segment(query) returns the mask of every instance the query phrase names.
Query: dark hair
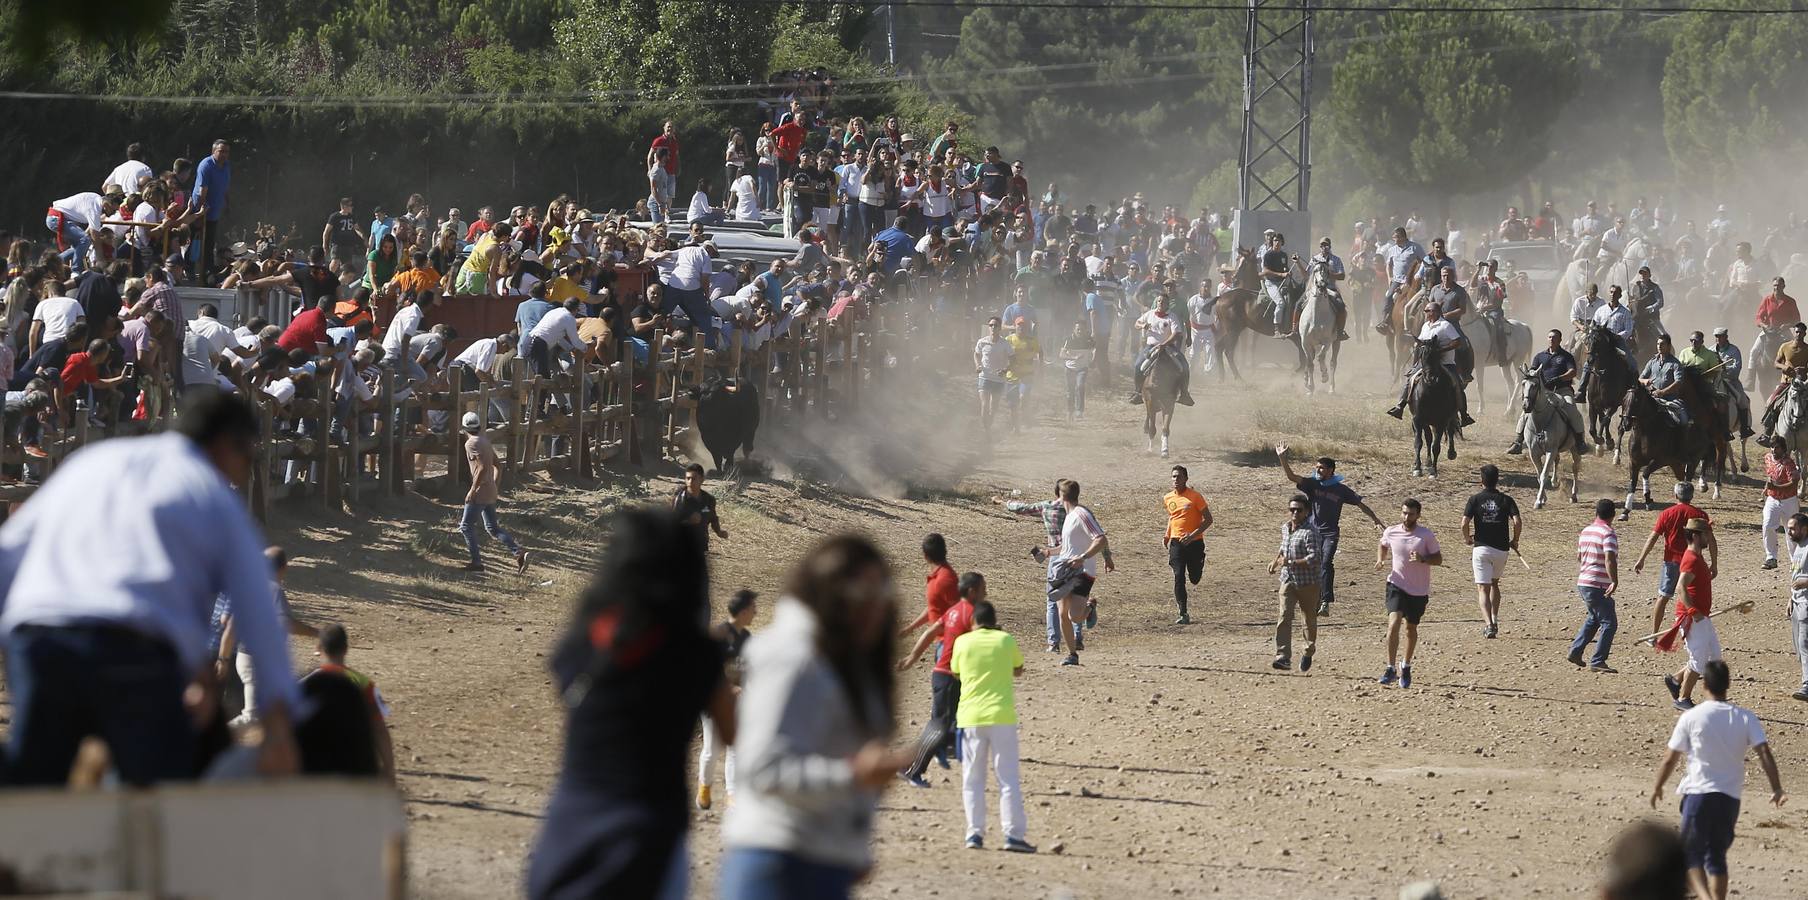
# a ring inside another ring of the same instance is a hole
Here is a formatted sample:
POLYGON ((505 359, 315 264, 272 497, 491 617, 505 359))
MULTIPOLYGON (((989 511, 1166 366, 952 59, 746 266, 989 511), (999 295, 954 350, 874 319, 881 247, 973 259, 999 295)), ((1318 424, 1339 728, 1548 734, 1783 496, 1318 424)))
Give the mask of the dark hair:
POLYGON ((1789 520, 1790 524, 1799 524, 1804 526, 1808 526, 1808 514, 1798 513, 1792 514, 1789 520))
POLYGON ((1422 510, 1422 505, 1418 499, 1409 497, 1402 502, 1402 506, 1406 508, 1411 509, 1417 512, 1422 510))
POLYGON ((1074 503, 1078 503, 1080 492, 1080 482, 1073 480, 1067 480, 1062 486, 1061 493, 1061 497, 1065 502, 1074 503))
POLYGON ((1493 488, 1498 484, 1500 471, 1496 465, 1492 464, 1485 464, 1479 469, 1481 483, 1486 487, 1493 488))
POLYGON ((323 654, 333 657, 343 657, 349 649, 349 641, 347 633, 343 625, 335 622, 324 625, 319 630, 317 641, 319 648, 323 654))
POLYGON ((971 601, 973 623, 977 628, 992 629, 997 628, 997 619, 994 605, 986 600, 971 601))
POLYGON ((646 678, 620 676, 624 671, 644 666, 649 655, 702 653, 708 639, 702 628, 708 611, 708 565, 703 540, 670 510, 631 508, 617 514, 596 576, 580 597, 570 626, 553 653, 550 667, 569 707, 578 707, 589 695, 594 681, 607 679, 625 691, 646 678))
POLYGON ((865 537, 838 534, 818 544, 800 561, 788 580, 786 592, 809 609, 817 624, 815 648, 841 683, 853 715, 865 725, 867 737, 889 737, 894 727, 894 642, 897 629, 895 604, 889 604, 876 647, 858 649, 851 640, 852 610, 856 604, 880 600, 851 596, 850 585, 862 572, 876 567, 889 580, 890 568, 881 552, 865 537), (878 699, 877 707, 864 701, 870 697, 878 699))
POLYGON ((728 612, 732 615, 738 615, 754 604, 758 596, 753 590, 740 589, 732 596, 727 605, 728 612))
POLYGON ((1307 495, 1303 493, 1296 493, 1289 499, 1288 503, 1290 507, 1295 504, 1302 505, 1309 513, 1311 509, 1311 498, 1307 495))
POLYGON ((218 313, 218 307, 211 303, 204 303, 198 308, 197 313, 198 317, 213 318, 217 317, 218 313))
POLYGON ((1616 502, 1606 498, 1598 499, 1595 505, 1595 514, 1598 519, 1606 520, 1612 517, 1616 508, 1616 502))
POLYGON ((985 584, 985 577, 980 572, 968 572, 962 574, 958 581, 958 590, 961 597, 971 599, 969 595, 985 584))
POLYGON ((1620 833, 1608 851, 1602 890, 1603 900, 1683 900, 1686 892, 1688 862, 1682 840, 1674 828, 1648 820, 1635 823, 1620 833))
POLYGON ((1172 467, 1172 473, 1178 474, 1183 478, 1188 477, 1188 471, 1185 466, 1177 464, 1172 467))
POLYGON ((186 402, 178 420, 178 431, 197 445, 204 448, 221 439, 243 439, 255 442, 261 431, 259 421, 248 402, 235 395, 216 391, 203 391, 192 395, 193 399, 186 402))
POLYGON ((693 463, 686 466, 684 470, 686 474, 693 474, 702 475, 706 474, 704 468, 701 464, 693 463))
POLYGON ((946 564, 948 559, 946 542, 944 536, 939 533, 929 533, 924 538, 921 545, 921 549, 924 556, 929 562, 936 564, 946 564))
POLYGON ((1326 456, 1317 459, 1316 463, 1331 469, 1335 469, 1337 462, 1334 458, 1326 456))
POLYGON ((1725 699, 1730 685, 1730 671, 1726 663, 1722 660, 1712 660, 1704 665, 1701 675, 1704 686, 1710 694, 1717 699, 1725 699))

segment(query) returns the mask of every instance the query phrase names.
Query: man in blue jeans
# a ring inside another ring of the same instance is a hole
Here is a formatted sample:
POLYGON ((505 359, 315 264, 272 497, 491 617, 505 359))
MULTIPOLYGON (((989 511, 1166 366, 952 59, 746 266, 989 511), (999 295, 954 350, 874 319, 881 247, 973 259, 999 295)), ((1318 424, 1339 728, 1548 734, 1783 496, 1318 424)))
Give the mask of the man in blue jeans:
POLYGON ((1594 522, 1582 530, 1578 539, 1577 553, 1579 564, 1577 591, 1586 606, 1587 615, 1569 650, 1568 660, 1579 668, 1584 665, 1583 654, 1589 642, 1599 639, 1588 668, 1593 672, 1612 673, 1616 671, 1607 662, 1613 640, 1617 632, 1617 615, 1614 598, 1618 577, 1618 536, 1611 523, 1615 508, 1613 500, 1603 498, 1596 502, 1594 522))
POLYGON ((467 494, 459 528, 465 540, 470 558, 463 570, 480 573, 486 570, 479 551, 478 525, 480 521, 491 536, 502 543, 513 555, 518 574, 527 569, 528 553, 498 524, 496 513, 498 498, 498 457, 490 441, 483 433, 483 421, 478 412, 466 412, 460 424, 467 437, 464 450, 470 470, 472 484, 467 494))
POLYGON ((299 763, 289 717, 298 696, 261 531, 234 487, 250 479, 261 425, 248 402, 230 395, 211 391, 188 403, 174 432, 106 441, 72 456, 0 530, 0 635, 4 635, 12 717, 4 780, 13 785, 63 785, 83 739, 103 739, 122 782, 136 786, 197 777, 198 717, 209 717, 218 701, 220 663, 210 651, 210 622, 216 598, 224 593, 240 639, 255 665, 264 735, 258 767, 266 775, 293 775, 299 763))

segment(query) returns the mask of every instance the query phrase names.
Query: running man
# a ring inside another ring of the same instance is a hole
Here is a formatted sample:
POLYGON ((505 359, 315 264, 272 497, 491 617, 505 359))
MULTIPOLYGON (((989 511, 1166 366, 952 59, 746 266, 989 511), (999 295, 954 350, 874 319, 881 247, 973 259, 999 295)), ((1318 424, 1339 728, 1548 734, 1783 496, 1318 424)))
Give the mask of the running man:
POLYGON ((1674 493, 1678 502, 1661 512, 1654 522, 1653 529, 1634 567, 1635 574, 1641 573, 1646 558, 1660 538, 1664 543, 1657 596, 1652 614, 1652 633, 1664 630, 1664 617, 1678 581, 1681 559, 1688 545, 1688 538, 1682 528, 1690 520, 1698 519, 1708 523, 1709 528, 1707 536, 1710 574, 1717 575, 1718 549, 1711 522, 1706 513, 1691 504, 1694 488, 1692 484, 1686 481, 1675 484, 1674 493))
POLYGON ((1167 526, 1163 541, 1174 578, 1174 597, 1179 613, 1174 625, 1189 625, 1187 582, 1198 585, 1201 579, 1205 555, 1203 532, 1212 526, 1212 515, 1207 502, 1199 492, 1188 487, 1188 471, 1183 465, 1176 465, 1172 467, 1173 490, 1162 497, 1167 516, 1167 526))
POLYGON ((459 528, 467 547, 469 561, 464 568, 465 572, 481 573, 486 570, 479 550, 478 527, 480 522, 491 537, 502 543, 513 556, 517 573, 525 573, 528 563, 528 554, 498 522, 496 512, 499 495, 498 487, 499 467, 497 455, 489 438, 484 434, 482 417, 476 412, 465 412, 460 424, 466 436, 464 451, 471 475, 471 485, 467 492, 459 528))
POLYGON ((1462 529, 1465 544, 1472 547, 1472 567, 1478 595, 1478 605, 1484 616, 1483 637, 1493 639, 1498 633, 1501 597, 1499 581, 1507 563, 1509 551, 1516 552, 1523 521, 1515 500, 1498 489, 1499 469, 1489 463, 1480 468, 1481 491, 1470 497, 1465 508, 1462 529))
POLYGON ((1716 627, 1712 621, 1712 580, 1714 576, 1706 560, 1709 525, 1705 519, 1689 519, 1683 527, 1689 543, 1679 562, 1679 585, 1683 593, 1676 603, 1676 619, 1673 627, 1655 642, 1659 650, 1671 651, 1679 634, 1687 651, 1687 662, 1674 674, 1665 676, 1664 682, 1677 709, 1686 711, 1695 707, 1691 692, 1707 664, 1722 659, 1722 649, 1716 627))
POLYGON ((1086 615, 1086 600, 1091 593, 1098 569, 1098 560, 1102 558, 1105 572, 1112 572, 1115 568, 1106 533, 1091 510, 1079 504, 1080 483, 1069 479, 1063 484, 1062 501, 1068 512, 1063 525, 1061 548, 1049 562, 1048 597, 1059 605, 1059 622, 1061 634, 1070 650, 1062 665, 1078 666, 1080 646, 1077 625, 1086 615))
POLYGON ((1398 683, 1403 688, 1411 687, 1411 663, 1417 640, 1417 628, 1428 603, 1431 580, 1431 566, 1444 564, 1441 549, 1433 531, 1419 524, 1422 507, 1416 498, 1408 498, 1402 502, 1400 523, 1386 529, 1381 535, 1375 565, 1377 573, 1392 562, 1387 580, 1386 609, 1389 615, 1386 641, 1387 666, 1378 682, 1383 685, 1398 683), (1401 632, 1404 626, 1406 640, 1404 656, 1398 654, 1401 632))
MULTIPOLYGON (((1020 515, 1035 515, 1040 517, 1046 532, 1046 544, 1042 547, 1032 547, 1028 553, 1038 564, 1047 564, 1052 575, 1052 556, 1059 551, 1067 510, 1062 500, 1063 488, 1066 479, 1056 479, 1052 499, 1038 502, 1021 501, 995 497, 994 502, 1003 506, 1007 511, 1020 515)), ((1048 652, 1059 652, 1061 647, 1059 603, 1051 595, 1046 604, 1046 635, 1048 652)), ((1091 628, 1096 625, 1096 598, 1088 597, 1088 612, 1084 627, 1091 628)))
POLYGON ((1798 513, 1791 517, 1787 526, 1791 561, 1791 588, 1789 614, 1791 625, 1793 647, 1801 667, 1802 679, 1800 688, 1790 696, 1799 701, 1808 701, 1808 514, 1798 513))
POLYGON ((903 672, 915 664, 932 643, 936 645, 934 668, 932 672, 932 711, 917 742, 915 755, 911 765, 900 771, 900 778, 916 787, 927 788, 931 785, 923 778, 931 759, 943 754, 947 742, 953 738, 958 704, 961 688, 950 667, 955 641, 972 628, 974 601, 983 601, 986 595, 985 578, 977 572, 968 572, 958 578, 959 599, 919 637, 911 652, 897 663, 898 671, 903 672))
POLYGON ((1768 570, 1776 568, 1778 563, 1778 533, 1787 521, 1799 511, 1799 471, 1791 453, 1783 442, 1775 442, 1764 459, 1765 482, 1762 515, 1762 543, 1765 557, 1762 568, 1768 570))
POLYGON ((1683 754, 1688 756, 1688 766, 1679 784, 1682 838, 1690 883, 1696 896, 1708 900, 1724 900, 1728 895, 1727 852, 1734 838, 1745 778, 1745 754, 1754 750, 1771 788, 1770 803, 1780 808, 1786 801, 1776 763, 1759 718, 1749 710, 1726 702, 1731 676, 1725 663, 1717 660, 1706 665, 1702 679, 1712 699, 1682 714, 1674 727, 1650 797, 1653 810, 1663 798, 1664 786, 1683 754))
POLYGON ((1313 475, 1301 476, 1293 472, 1287 459, 1288 445, 1280 444, 1274 448, 1285 475, 1299 490, 1311 499, 1311 514, 1309 522, 1318 535, 1320 548, 1320 598, 1317 614, 1320 618, 1329 614, 1334 597, 1334 558, 1339 544, 1341 512, 1346 504, 1355 505, 1370 519, 1378 533, 1386 527, 1373 510, 1335 472, 1337 461, 1330 457, 1319 457, 1313 475))
POLYGON ((1300 672, 1310 671, 1316 646, 1318 581, 1320 576, 1320 537, 1307 521, 1312 509, 1310 498, 1303 494, 1298 494, 1289 500, 1287 522, 1283 525, 1279 549, 1268 570, 1270 574, 1279 574, 1278 611, 1276 630, 1276 656, 1272 663, 1274 669, 1284 671, 1291 667, 1291 639, 1295 606, 1305 618, 1306 644, 1300 660, 1300 672))

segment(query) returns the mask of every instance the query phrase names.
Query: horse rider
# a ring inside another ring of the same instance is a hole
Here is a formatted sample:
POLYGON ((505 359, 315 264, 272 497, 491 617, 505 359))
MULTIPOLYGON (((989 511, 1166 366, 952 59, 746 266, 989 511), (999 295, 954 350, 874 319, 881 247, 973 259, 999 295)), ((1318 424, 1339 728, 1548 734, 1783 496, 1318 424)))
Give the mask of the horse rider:
POLYGON ((1429 291, 1428 301, 1439 306, 1445 319, 1457 332, 1462 341, 1457 350, 1456 356, 1458 369, 1462 376, 1462 383, 1466 384, 1473 380, 1475 361, 1473 347, 1461 328, 1461 319, 1469 310, 1471 301, 1467 290, 1456 282, 1454 266, 1440 266, 1435 269, 1437 281, 1429 291))
POLYGON ((1726 365, 1722 373, 1722 381, 1731 397, 1742 437, 1751 437, 1754 433, 1750 426, 1750 402, 1741 379, 1743 364, 1742 353, 1730 339, 1728 329, 1724 326, 1718 326, 1713 329, 1714 344, 1713 349, 1721 358, 1726 365))
MULTIPOLYGON (((1552 398, 1557 410, 1575 434, 1579 452, 1585 454, 1591 451, 1584 439, 1588 433, 1584 417, 1575 404, 1573 381, 1576 374, 1576 359, 1563 345, 1563 333, 1561 329, 1550 329, 1547 348, 1534 356, 1529 374, 1552 398)), ((1516 428, 1514 441, 1506 452, 1511 455, 1518 455, 1526 451, 1522 436, 1532 411, 1523 411, 1516 428)))
POLYGON ((1425 255, 1424 247, 1409 240, 1405 228, 1397 227, 1393 233, 1393 243, 1380 252, 1387 268, 1389 277, 1389 285, 1383 297, 1383 308, 1375 329, 1384 335, 1392 332, 1391 319, 1392 309, 1425 255))
POLYGON ((1728 394, 1724 385, 1725 367, 1719 354, 1705 345, 1705 336, 1699 330, 1691 332, 1689 346, 1676 356, 1678 360, 1685 368, 1694 370, 1703 380, 1712 394, 1712 411, 1724 409, 1728 394))
MULTIPOLYGON (((1610 286, 1610 293, 1606 304, 1596 309, 1591 323, 1607 330, 1612 336, 1616 350, 1629 368, 1636 368, 1635 358, 1631 344, 1634 322, 1631 311, 1621 303, 1621 290, 1618 285, 1610 286)), ((1585 397, 1595 366, 1592 353, 1585 367, 1580 387, 1585 397)))
POLYGON ((1629 306, 1633 309, 1635 318, 1640 318, 1646 315, 1658 316, 1663 311, 1665 303, 1662 288, 1652 279, 1652 270, 1647 264, 1638 269, 1638 277, 1629 288, 1628 295, 1629 306))
POLYGON ((1723 302, 1729 308, 1744 306, 1758 286, 1756 265, 1752 255, 1752 244, 1742 241, 1735 245, 1735 259, 1728 264, 1723 302))
POLYGON ((1808 376, 1808 324, 1798 321, 1793 324, 1793 340, 1779 347, 1773 366, 1783 374, 1767 400, 1767 406, 1762 422, 1763 435, 1756 439, 1759 444, 1767 447, 1771 445, 1781 409, 1781 402, 1792 380, 1799 376, 1808 376))
POLYGON ((1292 319, 1287 287, 1292 276, 1291 263, 1298 261, 1285 250, 1284 237, 1280 232, 1271 229, 1265 232, 1266 247, 1261 256, 1263 288, 1274 305, 1273 317, 1274 337, 1278 339, 1287 339, 1294 336, 1288 326, 1292 319))
POLYGON ((1773 278, 1771 292, 1760 300, 1755 319, 1759 332, 1752 346, 1751 353, 1755 361, 1765 354, 1761 351, 1766 339, 1802 319, 1795 300, 1784 292, 1785 282, 1782 276, 1773 278))
POLYGON ((1666 410, 1676 424, 1685 426, 1689 421, 1689 413, 1680 399, 1675 396, 1682 388, 1682 364, 1673 353, 1670 336, 1666 333, 1659 333, 1657 353, 1648 361, 1638 379, 1666 410))
POLYGON ((1180 348, 1184 333, 1177 317, 1170 315, 1171 294, 1165 286, 1157 298, 1154 307, 1136 320, 1133 327, 1144 332, 1144 345, 1135 359, 1133 370, 1135 374, 1135 392, 1130 399, 1132 404, 1144 403, 1143 388, 1148 374, 1154 368, 1157 353, 1166 353, 1178 368, 1179 391, 1176 401, 1184 406, 1193 406, 1194 402, 1189 393, 1190 369, 1180 348))
POLYGON ((1589 326, 1594 320, 1595 313, 1605 305, 1605 300, 1599 296, 1598 283, 1589 283, 1585 290, 1585 294, 1576 298, 1572 303, 1571 318, 1579 342, 1589 326))
MULTIPOLYGON (((1310 272, 1314 267, 1323 266, 1335 315, 1335 320, 1339 341, 1348 341, 1349 337, 1345 330, 1347 319, 1347 311, 1345 301, 1337 284, 1347 278, 1344 261, 1332 252, 1331 239, 1327 236, 1321 239, 1318 246, 1319 252, 1309 260, 1306 267, 1310 284, 1310 272)), ((1300 310, 1296 309, 1292 318, 1294 329, 1297 332, 1300 310)))
MULTIPOLYGON (((1459 415, 1463 426, 1473 425, 1474 421, 1468 413, 1464 381, 1457 367, 1456 350, 1468 342, 1445 315, 1443 310, 1437 303, 1428 301, 1424 307, 1424 320, 1418 333, 1418 341, 1435 341, 1439 353, 1438 362, 1450 375, 1457 390, 1459 415)), ((1422 373, 1416 364, 1408 371, 1399 400, 1386 414, 1398 419, 1402 419, 1409 392, 1422 373)))
POLYGON ((1506 284, 1498 276, 1498 260, 1490 258, 1477 267, 1469 289, 1478 315, 1493 337, 1492 345, 1497 348, 1504 348, 1506 344, 1506 307, 1508 296, 1506 284))

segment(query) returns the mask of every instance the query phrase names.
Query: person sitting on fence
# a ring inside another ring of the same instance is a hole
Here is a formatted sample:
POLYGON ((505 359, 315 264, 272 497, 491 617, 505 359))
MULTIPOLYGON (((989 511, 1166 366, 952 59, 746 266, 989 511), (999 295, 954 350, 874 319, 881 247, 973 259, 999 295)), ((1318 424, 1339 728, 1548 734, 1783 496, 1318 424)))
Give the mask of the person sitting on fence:
POLYGON ((426 332, 414 336, 409 342, 408 350, 400 364, 408 382, 406 389, 437 389, 443 385, 442 373, 446 370, 446 355, 448 346, 457 340, 457 330, 447 322, 435 325, 426 332))
POLYGON ((95 395, 99 391, 112 391, 125 381, 125 375, 103 377, 101 373, 112 350, 110 342, 97 338, 87 343, 85 352, 70 353, 61 372, 57 395, 60 413, 65 426, 75 420, 75 399, 78 393, 86 404, 91 417, 100 407, 101 399, 95 395))
POLYGON ((28 382, 40 378, 52 383, 58 381, 69 356, 78 348, 85 346, 89 335, 89 326, 84 320, 72 326, 64 336, 45 342, 17 369, 9 386, 13 390, 25 390, 28 382))
MULTIPOLYGON (((42 379, 32 379, 21 390, 10 390, 5 393, 4 422, 6 441, 18 440, 26 456, 32 459, 44 459, 48 454, 40 447, 40 438, 43 428, 55 408, 51 385, 42 379)), ((7 480, 16 480, 17 474, 9 470, 5 474, 7 480)))
POLYGON ((375 408, 376 396, 371 383, 380 350, 368 348, 356 351, 351 357, 352 365, 338 377, 332 434, 340 438, 347 423, 362 418, 363 414, 375 408))
POLYGON ((457 369, 459 373, 456 389, 463 391, 478 391, 483 384, 494 384, 498 381, 493 372, 493 368, 500 353, 512 350, 516 342, 513 332, 505 332, 495 337, 478 338, 448 364, 448 370, 457 369))

